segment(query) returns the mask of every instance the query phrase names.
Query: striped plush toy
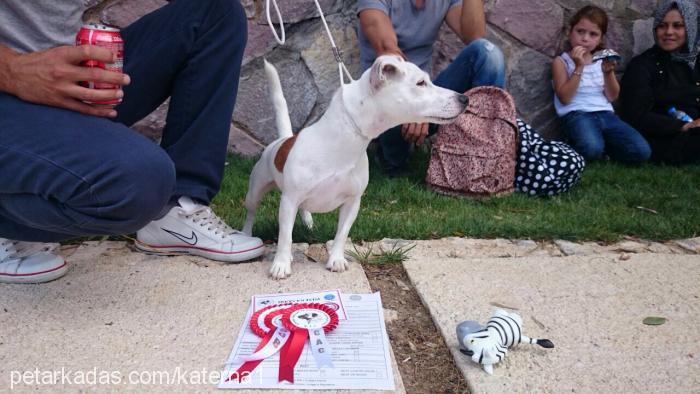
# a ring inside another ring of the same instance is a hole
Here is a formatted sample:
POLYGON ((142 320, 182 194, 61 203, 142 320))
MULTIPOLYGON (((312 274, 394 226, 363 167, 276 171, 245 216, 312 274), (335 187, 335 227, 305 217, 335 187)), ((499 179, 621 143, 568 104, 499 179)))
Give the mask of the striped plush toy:
POLYGON ((474 321, 464 321, 457 326, 457 335, 460 346, 460 351, 464 354, 471 357, 472 361, 482 365, 484 370, 489 374, 493 374, 493 365, 503 360, 509 348, 513 348, 522 342, 539 345, 545 348, 554 348, 553 344, 550 340, 530 338, 522 334, 522 319, 517 313, 510 313, 497 308, 485 327, 474 321))

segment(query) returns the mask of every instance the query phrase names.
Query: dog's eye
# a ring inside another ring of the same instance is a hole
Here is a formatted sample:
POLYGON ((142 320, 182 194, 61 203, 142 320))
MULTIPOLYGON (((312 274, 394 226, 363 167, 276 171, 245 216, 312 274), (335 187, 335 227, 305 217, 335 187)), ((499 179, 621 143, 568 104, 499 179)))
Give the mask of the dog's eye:
POLYGON ((415 85, 420 86, 422 87, 427 85, 428 84, 424 81, 426 80, 421 80, 415 85))

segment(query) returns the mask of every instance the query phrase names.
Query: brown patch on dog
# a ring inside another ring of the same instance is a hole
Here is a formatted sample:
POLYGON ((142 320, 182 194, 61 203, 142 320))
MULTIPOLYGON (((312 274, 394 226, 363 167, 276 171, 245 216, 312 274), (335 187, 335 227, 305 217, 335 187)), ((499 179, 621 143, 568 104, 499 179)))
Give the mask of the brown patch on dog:
POLYGON ((292 147, 296 141, 297 135, 293 136, 283 141, 275 156, 274 160, 274 164, 276 168, 279 172, 283 172, 283 169, 290 151, 291 151, 292 147))

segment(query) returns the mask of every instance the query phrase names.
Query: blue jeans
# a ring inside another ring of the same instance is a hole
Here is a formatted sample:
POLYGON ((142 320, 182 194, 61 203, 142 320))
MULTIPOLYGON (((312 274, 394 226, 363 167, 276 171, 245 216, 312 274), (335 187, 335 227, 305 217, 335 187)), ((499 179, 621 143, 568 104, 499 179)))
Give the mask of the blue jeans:
POLYGON ((580 111, 575 111, 567 114, 563 117, 565 131, 573 148, 587 160, 594 160, 602 158, 605 152, 609 155, 611 159, 629 163, 636 163, 648 160, 651 155, 651 149, 648 143, 640 133, 622 120, 611 111, 584 112, 580 111))
POLYGON ((236 97, 242 58, 247 38, 247 22, 244 10, 238 0, 207 0, 193 1, 175 0, 122 30, 125 43, 125 72, 131 76, 132 83, 124 88, 124 101, 117 107, 118 117, 115 121, 84 115, 73 111, 28 103, 8 94, 0 94, 0 237, 26 241, 57 241, 78 236, 124 234, 136 231, 160 214, 170 201, 183 194, 207 204, 218 191, 223 176, 230 122, 236 97), (164 102, 170 96, 170 108, 160 147, 129 128, 164 102))
MULTIPOLYGON (((435 85, 461 93, 478 86, 491 86, 504 87, 505 73, 505 62, 504 55, 498 47, 484 39, 478 39, 463 48, 454 61, 435 78, 433 82, 435 85)), ((386 131, 378 137, 378 144, 377 155, 385 171, 389 173, 406 170, 410 153, 410 143, 403 139, 400 125, 386 131)), ((433 134, 437 129, 436 125, 431 125, 429 133, 433 134)))

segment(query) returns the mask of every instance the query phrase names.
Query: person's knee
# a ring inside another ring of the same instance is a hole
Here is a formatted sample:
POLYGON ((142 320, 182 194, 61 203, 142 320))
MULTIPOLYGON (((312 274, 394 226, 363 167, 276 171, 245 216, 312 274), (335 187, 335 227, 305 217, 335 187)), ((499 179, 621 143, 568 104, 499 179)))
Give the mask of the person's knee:
POLYGON ((480 57, 484 59, 490 65, 503 68, 505 64, 505 58, 503 53, 499 47, 490 41, 484 38, 480 38, 470 43, 467 47, 469 48, 480 57))
POLYGON ((651 157, 652 152, 649 144, 645 141, 641 141, 630 149, 628 156, 630 162, 643 162, 648 161, 651 157))
POLYGON ((603 158, 604 149, 596 146, 589 146, 582 148, 577 148, 578 153, 580 153, 585 159, 590 161, 599 160, 603 158))
POLYGON ((604 146, 603 142, 595 139, 587 139, 577 139, 571 141, 574 148, 576 152, 582 156, 587 160, 597 160, 602 158, 604 153, 604 146))
POLYGON ((499 47, 488 40, 482 38, 474 41, 467 45, 464 50, 467 54, 475 59, 475 64, 479 65, 479 73, 483 76, 489 76, 492 81, 488 84, 501 87, 504 85, 505 69, 505 56, 499 47))
POLYGON ((643 137, 638 145, 637 149, 639 161, 646 161, 650 160, 652 154, 652 150, 650 145, 649 144, 643 137))
MULTIPOLYGON (((227 19, 226 21, 229 25, 234 26, 239 30, 247 32, 247 16, 244 8, 241 4, 239 0, 219 0, 224 2, 226 7, 230 7, 230 11, 227 15, 227 19)), ((244 43, 248 35, 244 34, 238 40, 242 39, 244 43)))
POLYGON ((165 152, 161 150, 162 154, 151 157, 147 160, 132 164, 128 169, 130 174, 129 176, 132 181, 134 193, 125 196, 128 204, 126 212, 130 212, 132 217, 139 221, 148 222, 161 212, 162 208, 167 204, 171 197, 174 189, 176 177, 175 168, 173 162, 165 152))
POLYGON ((218 21, 218 25, 228 33, 221 37, 229 42, 236 48, 246 45, 247 39, 247 17, 244 9, 239 0, 208 0, 214 3, 213 8, 214 12, 220 15, 223 20, 218 21))

